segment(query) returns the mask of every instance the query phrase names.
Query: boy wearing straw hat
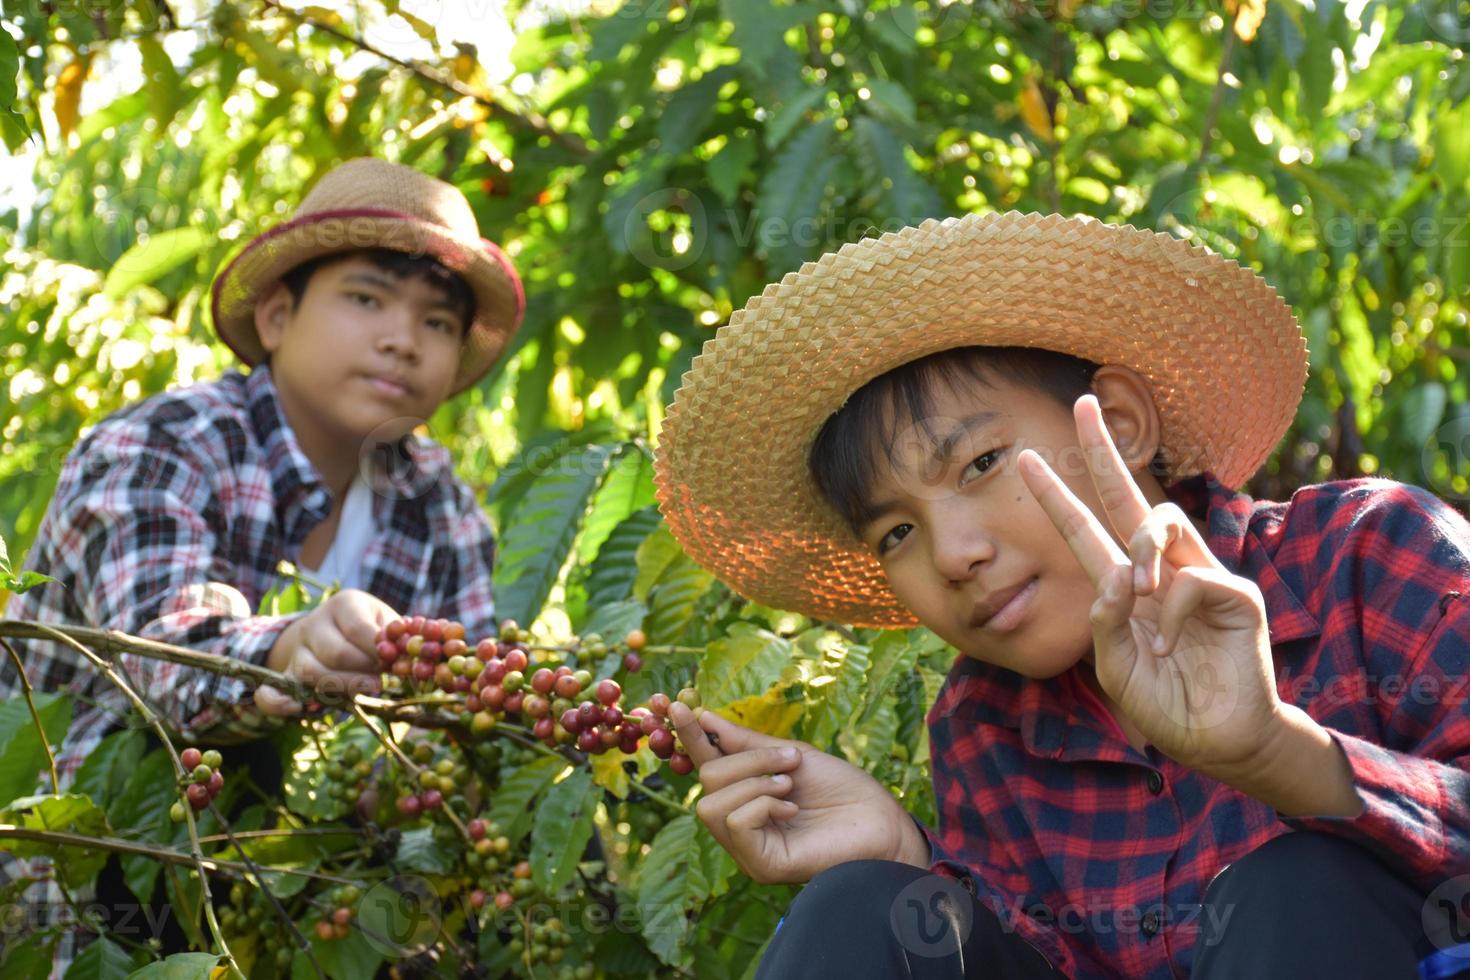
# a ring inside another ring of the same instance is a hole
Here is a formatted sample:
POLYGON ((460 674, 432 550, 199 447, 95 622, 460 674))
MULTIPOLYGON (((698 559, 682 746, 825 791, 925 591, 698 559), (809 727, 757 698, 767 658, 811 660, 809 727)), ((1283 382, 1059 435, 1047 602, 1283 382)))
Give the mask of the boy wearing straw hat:
MULTIPOLYGON (((498 247, 481 237, 469 203, 457 188, 395 163, 359 157, 323 174, 289 221, 256 237, 225 267, 212 286, 212 317, 220 338, 253 370, 148 398, 99 423, 70 453, 27 565, 59 580, 12 599, 8 617, 100 626, 269 666, 316 688, 324 700, 377 686, 376 632, 402 611, 417 610, 461 621, 474 636, 494 629, 490 584, 494 545, 488 521, 441 446, 414 432, 444 401, 471 386, 489 370, 520 323, 525 302, 519 277, 498 247), (277 584, 282 560, 345 587, 311 611, 282 616, 253 615, 263 595, 277 584)), ((265 732, 272 716, 298 713, 302 706, 272 687, 121 653, 116 659, 164 719, 188 742, 234 743, 265 732)), ((79 693, 78 712, 56 761, 62 786, 129 710, 124 696, 69 650, 49 643, 30 643, 24 665, 33 686, 79 693)), ((21 682, 10 661, 0 661, 0 701, 17 694, 21 682)), ((70 932, 58 944, 53 969, 58 976, 74 951, 70 932)), ((39 871, 10 865, 0 869, 0 882, 39 871)), ((34 901, 59 906, 55 891, 34 901)))
POLYGON ((807 882, 767 949, 759 977, 1418 977, 1470 973, 1470 558, 1470 525, 1426 491, 1379 479, 1308 486, 1283 503, 1256 501, 1234 490, 1262 465, 1290 425, 1306 378, 1305 342, 1290 310, 1263 280, 1232 262, 1167 236, 1080 219, 1009 213, 946 219, 842 247, 754 297, 694 360, 664 424, 656 470, 661 509, 684 549, 746 597, 823 619, 877 627, 927 626, 960 652, 928 718, 938 827, 922 827, 867 773, 817 749, 674 706, 681 739, 701 772, 700 818, 746 873, 763 882, 807 882))

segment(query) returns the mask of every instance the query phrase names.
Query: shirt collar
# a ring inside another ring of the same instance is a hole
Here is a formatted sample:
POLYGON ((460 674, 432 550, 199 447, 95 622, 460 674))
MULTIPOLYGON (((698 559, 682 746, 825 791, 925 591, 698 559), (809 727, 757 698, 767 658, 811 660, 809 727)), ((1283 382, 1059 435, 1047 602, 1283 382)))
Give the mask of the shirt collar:
POLYGON ((296 544, 331 511, 331 494, 319 473, 301 448, 285 414, 268 363, 254 368, 246 379, 247 410, 254 436, 265 457, 280 525, 287 540, 296 544))

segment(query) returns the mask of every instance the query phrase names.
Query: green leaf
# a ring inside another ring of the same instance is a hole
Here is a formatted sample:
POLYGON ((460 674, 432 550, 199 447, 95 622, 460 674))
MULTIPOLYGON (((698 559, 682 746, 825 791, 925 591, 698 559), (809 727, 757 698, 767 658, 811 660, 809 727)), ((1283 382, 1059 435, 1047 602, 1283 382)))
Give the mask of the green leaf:
POLYGON ((659 117, 657 131, 661 151, 670 155, 677 156, 696 144, 714 116, 720 89, 737 75, 735 66, 725 65, 708 72, 699 79, 680 88, 672 94, 659 117))
POLYGON ((896 122, 907 123, 914 123, 916 108, 913 98, 903 86, 889 79, 873 78, 866 82, 871 93, 870 104, 878 114, 896 122))
POLYGON ((590 498, 604 477, 614 447, 594 445, 572 451, 561 457, 531 485, 524 502, 517 508, 513 524, 503 534, 493 576, 498 615, 531 624, 542 609, 576 537, 590 498))
MULTIPOLYGON (((0 536, 0 576, 4 576, 8 577, 11 573, 11 567, 7 547, 3 536, 0 536)), ((1 30, 0 33, 6 33, 1 30)))
POLYGON ((13 594, 21 594, 41 584, 58 581, 54 578, 32 570, 24 570, 21 575, 5 578, 4 587, 13 594))
POLYGON ((718 708, 747 697, 762 694, 780 679, 783 670, 791 663, 792 649, 790 642, 750 623, 739 622, 732 625, 727 636, 709 644, 700 660, 698 674, 702 703, 711 708, 718 708))
MULTIPOLYGON (((5 804, 19 796, 30 793, 37 787, 40 773, 46 770, 46 756, 39 733, 23 696, 14 696, 0 705, 0 804, 5 804)), ((33 691, 32 696, 47 742, 54 750, 60 746, 71 723, 73 702, 68 694, 33 691)))
POLYGON ((344 939, 322 940, 312 932, 310 940, 319 961, 329 977, 347 978, 352 977, 374 977, 385 958, 385 952, 360 929, 355 929, 344 939))
MULTIPOLYGON (((673 819, 659 831, 639 869, 635 885, 642 932, 650 948, 663 962, 672 966, 682 965, 688 958, 689 913, 698 909, 708 897, 722 889, 732 867, 712 852, 701 838, 708 838, 690 814, 673 819)), ((711 840, 715 850, 723 851, 711 840)))
POLYGON ((807 226, 817 227, 815 220, 826 193, 827 180, 841 157, 831 152, 832 123, 825 121, 805 129, 787 143, 761 182, 757 205, 757 253, 769 257, 771 274, 779 274, 796 267, 800 261, 826 243, 807 226))
POLYGON ((646 631, 651 644, 675 644, 693 618, 700 599, 706 595, 715 581, 714 576, 680 551, 666 567, 648 593, 649 612, 646 631))
POLYGON ((73 792, 87 796, 104 808, 109 808, 126 784, 129 776, 137 767, 145 747, 145 737, 137 729, 123 729, 106 736, 84 761, 78 771, 72 787, 73 792))
POLYGON ((627 444, 621 450, 608 470, 606 479, 595 495, 577 542, 577 561, 584 566, 593 561, 613 531, 633 514, 654 504, 654 490, 651 460, 647 453, 635 445, 627 444))
MULTIPOLYGON (((107 836, 110 832, 105 812, 87 797, 74 793, 26 797, 12 801, 3 813, 4 822, 31 829, 68 832, 91 837, 107 836)), ((108 859, 110 853, 100 848, 66 847, 36 841, 15 840, 6 842, 6 850, 20 857, 50 856, 55 867, 60 871, 63 881, 72 889, 82 888, 93 881, 108 859)))
POLYGON ((139 968, 145 959, 141 951, 130 952, 104 935, 93 940, 75 957, 65 975, 65 980, 123 980, 139 968))
POLYGON ((753 137, 733 137, 706 165, 706 171, 711 185, 726 205, 734 203, 759 153, 759 145, 753 137))
POLYGON ((56 937, 41 934, 34 937, 32 942, 7 944, 3 952, 3 958, 0 958, 0 974, 6 977, 29 978, 42 978, 50 976, 56 937))
POLYGON ((552 781, 566 771, 569 765, 564 759, 541 756, 503 776, 492 797, 489 819, 498 824, 515 847, 530 829, 534 815, 530 804, 552 781))
POLYGON ((597 633, 609 642, 619 642, 633 629, 641 627, 648 610, 640 601, 630 599, 606 604, 597 607, 582 629, 583 635, 597 633))
POLYGON ((104 293, 111 298, 123 298, 138 286, 153 283, 184 263, 194 258, 208 245, 214 243, 214 237, 205 228, 188 227, 163 231, 150 235, 146 243, 137 244, 127 250, 109 269, 104 284, 104 293))
POLYGON ((318 741, 329 758, 337 758, 351 744, 357 745, 365 757, 369 757, 380 748, 377 739, 360 722, 352 721, 320 735, 315 740, 305 739, 292 755, 283 782, 284 799, 288 808, 301 816, 317 821, 338 819, 352 811, 354 805, 323 792, 318 741))
POLYGON ((533 880, 543 893, 553 894, 570 881, 593 832, 596 805, 602 793, 587 771, 579 769, 549 789, 537 810, 537 818, 531 835, 530 858, 533 880))
POLYGON ((1417 386, 1404 397, 1402 407, 1406 444, 1415 447, 1426 446, 1441 423, 1448 403, 1448 392, 1444 385, 1436 381, 1428 381, 1417 386))
POLYGON ((867 691, 862 714, 858 722, 859 727, 866 726, 879 706, 890 700, 901 678, 912 672, 919 658, 921 647, 920 636, 913 631, 885 631, 876 638, 872 646, 870 657, 872 665, 869 672, 867 691))
POLYGON ((682 555, 682 550, 667 528, 660 523, 645 534, 637 546, 635 558, 636 573, 632 587, 632 594, 639 599, 646 601, 651 590, 672 562, 682 555))
POLYGON ((788 100, 770 119, 765 132, 765 144, 767 148, 774 148, 780 145, 786 138, 802 121, 808 111, 824 102, 829 92, 822 87, 804 89, 800 94, 788 100))
MULTIPOLYGON (((168 810, 179 797, 176 790, 176 775, 171 758, 162 747, 145 755, 107 810, 108 820, 119 836, 156 843, 171 839, 172 832, 169 826, 168 810)), ((120 858, 126 885, 142 902, 150 899, 161 866, 156 860, 142 855, 128 855, 120 858)))
POLYGON ((403 832, 396 854, 397 865, 404 870, 426 874, 447 874, 452 870, 453 864, 451 857, 439 843, 435 842, 431 827, 424 827, 403 832))
POLYGON ((212 953, 178 953, 150 964, 129 975, 127 980, 208 980, 220 957, 212 953))
POLYGON ((16 105, 18 92, 17 79, 19 71, 19 51, 14 38, 8 31, 0 30, 0 105, 8 107, 16 105))
POLYGON ((904 144, 881 122, 869 116, 860 116, 853 124, 860 170, 864 178, 871 186, 882 187, 889 217, 908 225, 917 224, 926 218, 939 215, 943 208, 939 196, 921 175, 913 170, 904 151, 904 144))

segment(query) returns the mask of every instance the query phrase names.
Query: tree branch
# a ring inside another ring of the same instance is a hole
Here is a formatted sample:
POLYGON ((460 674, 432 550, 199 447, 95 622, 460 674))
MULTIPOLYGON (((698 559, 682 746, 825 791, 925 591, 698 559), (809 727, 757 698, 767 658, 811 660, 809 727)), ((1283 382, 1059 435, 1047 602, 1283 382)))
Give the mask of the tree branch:
POLYGON ((332 36, 408 70, 424 81, 451 92, 460 97, 472 99, 487 110, 492 117, 497 117, 516 127, 550 139, 578 156, 590 156, 592 151, 580 138, 555 130, 544 117, 534 113, 521 114, 445 75, 427 66, 391 55, 365 40, 323 23, 272 0, 263 0, 265 5, 312 29, 332 36))
POLYGON ((19 656, 11 645, 2 638, 0 643, 14 664, 22 688, 22 692, 48 761, 53 792, 60 793, 60 783, 54 755, 50 745, 42 722, 33 700, 33 691, 19 656))

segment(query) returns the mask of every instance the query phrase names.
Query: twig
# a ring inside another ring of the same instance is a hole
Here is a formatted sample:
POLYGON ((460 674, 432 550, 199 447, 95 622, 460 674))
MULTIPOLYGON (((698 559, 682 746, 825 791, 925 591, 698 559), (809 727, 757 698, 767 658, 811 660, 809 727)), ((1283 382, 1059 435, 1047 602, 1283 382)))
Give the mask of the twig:
MULTIPOLYGON (((490 732, 492 736, 499 734, 510 739, 518 744, 547 756, 560 758, 575 765, 583 765, 587 760, 583 753, 569 748, 553 749, 533 737, 528 730, 512 724, 500 723, 490 732)), ((689 809, 669 796, 651 788, 636 776, 629 774, 628 780, 639 792, 681 815, 690 813, 689 809)))
MULTIPOLYGON (((125 695, 158 736, 163 747, 169 754, 180 780, 188 776, 173 745, 169 733, 158 716, 136 691, 120 677, 110 664, 85 646, 60 630, 43 624, 32 624, 41 632, 39 637, 54 639, 71 647, 87 659, 125 695)), ((191 806, 185 801, 184 808, 194 865, 199 875, 202 903, 211 934, 235 976, 244 980, 244 975, 229 948, 215 915, 201 848, 191 806)), ((1 627, 13 621, 0 621, 1 627)))
MULTIPOLYGON (((105 654, 128 653, 210 671, 217 674, 274 686, 304 703, 315 699, 315 692, 294 678, 249 662, 134 636, 114 630, 68 625, 39 623, 35 621, 0 619, 0 637, 7 636, 34 639, 53 639, 72 644, 84 644, 105 654)), ((93 656, 98 663, 104 662, 93 656)))
POLYGON ((266 897, 280 920, 285 924, 295 938, 298 950, 304 950, 316 974, 324 980, 327 978, 309 943, 287 911, 268 886, 259 868, 238 841, 224 816, 215 806, 212 800, 208 804, 210 810, 215 816, 230 843, 240 855, 242 860, 255 880, 257 886, 266 897))
POLYGON ((13 662, 21 685, 24 698, 47 758, 50 769, 52 792, 60 794, 60 782, 54 754, 50 746, 45 729, 33 700, 32 689, 19 656, 10 643, 0 637, 0 644, 13 662))
MULTIPOLYGON (((191 854, 115 837, 95 837, 63 831, 54 831, 0 824, 0 839, 28 840, 70 847, 97 848, 117 853, 149 857, 165 863, 194 865, 196 861, 191 854)), ((264 866, 261 871, 362 887, 367 883, 333 875, 286 867, 264 866)), ((248 880, 249 867, 241 862, 205 856, 202 860, 205 870, 217 873, 230 873, 248 880)))
POLYGON ((363 39, 321 22, 272 0, 263 0, 265 5, 314 30, 331 35, 360 49, 406 69, 425 81, 452 92, 460 97, 472 99, 494 116, 537 135, 546 137, 579 156, 589 156, 592 152, 581 139, 554 129, 540 114, 521 114, 480 93, 476 92, 450 76, 446 76, 424 65, 389 54, 363 39))
MULTIPOLYGON (((355 699, 351 706, 352 711, 362 723, 398 760, 417 780, 424 770, 406 755, 391 736, 380 731, 355 699)), ((458 830, 468 845, 473 847, 474 841, 470 835, 467 827, 454 812, 450 806, 448 800, 443 800, 442 812, 458 830)))

